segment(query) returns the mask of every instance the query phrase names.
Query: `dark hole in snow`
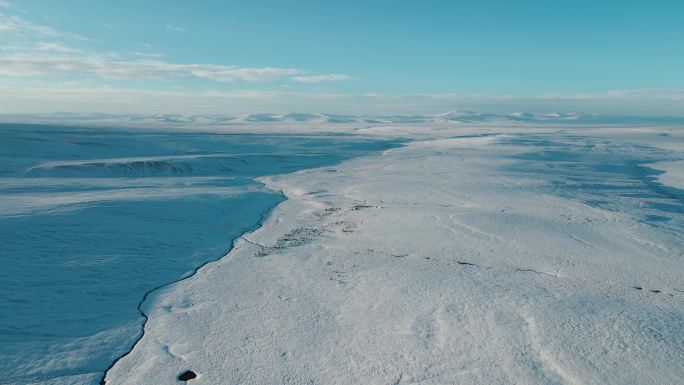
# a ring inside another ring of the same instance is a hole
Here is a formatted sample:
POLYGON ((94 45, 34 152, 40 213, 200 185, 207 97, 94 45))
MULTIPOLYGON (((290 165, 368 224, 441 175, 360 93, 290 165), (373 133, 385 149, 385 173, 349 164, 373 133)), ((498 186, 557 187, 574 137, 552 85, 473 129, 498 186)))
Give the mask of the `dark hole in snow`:
POLYGON ((651 292, 656 293, 660 293, 663 291, 659 290, 655 289, 657 290, 651 290, 651 292))
POLYGON ((192 371, 188 370, 179 375, 178 378, 181 381, 188 381, 197 377, 196 373, 195 373, 192 371))
POLYGON ((638 290, 642 290, 642 287, 637 286, 633 286, 634 289, 638 290))

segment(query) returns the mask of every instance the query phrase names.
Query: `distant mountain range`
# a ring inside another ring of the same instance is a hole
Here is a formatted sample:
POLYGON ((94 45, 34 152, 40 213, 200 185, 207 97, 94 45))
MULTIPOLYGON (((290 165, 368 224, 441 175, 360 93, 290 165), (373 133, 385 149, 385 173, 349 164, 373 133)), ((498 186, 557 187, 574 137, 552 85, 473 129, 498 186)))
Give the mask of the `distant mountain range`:
POLYGON ((63 112, 48 114, 0 114, 0 122, 11 123, 73 123, 140 124, 148 123, 180 125, 198 124, 205 125, 222 125, 256 123, 264 124, 281 122, 323 124, 376 124, 447 123, 466 124, 492 122, 513 122, 538 124, 684 124, 684 117, 646 117, 554 112, 548 113, 537 113, 517 112, 506 115, 502 114, 480 113, 469 111, 451 111, 443 113, 430 115, 339 115, 319 113, 253 114, 235 116, 227 115, 167 114, 137 115, 94 113, 75 113, 63 112))

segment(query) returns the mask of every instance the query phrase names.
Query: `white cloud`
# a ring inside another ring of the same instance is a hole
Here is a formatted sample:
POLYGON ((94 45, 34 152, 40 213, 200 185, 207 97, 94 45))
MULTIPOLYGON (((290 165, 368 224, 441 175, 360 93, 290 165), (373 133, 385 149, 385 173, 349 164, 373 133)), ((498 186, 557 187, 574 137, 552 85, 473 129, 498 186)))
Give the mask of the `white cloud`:
POLYGON ((0 8, 8 8, 10 7, 10 3, 8 1, 4 0, 0 0, 0 8))
MULTIPOLYGON (((92 40, 76 34, 61 31, 31 22, 19 17, 0 12, 0 39, 11 41, 12 44, 0 45, 0 75, 8 77, 50 77, 67 75, 86 79, 97 77, 109 80, 124 79, 159 79, 170 80, 174 78, 193 77, 224 83, 236 82, 293 81, 309 83, 344 80, 349 76, 336 74, 309 74, 300 69, 275 67, 243 67, 230 65, 194 63, 190 64, 180 64, 161 60, 162 54, 141 52, 151 48, 149 44, 137 43, 141 50, 127 57, 115 52, 90 52, 83 48, 75 48, 70 42, 82 47, 92 40)), ((167 25, 166 29, 182 31, 181 27, 167 25)))
POLYGON ((135 51, 130 53, 131 55, 139 57, 150 58, 161 58, 166 56, 165 54, 152 52, 145 52, 135 51))
POLYGON ((143 49, 147 50, 148 49, 152 49, 153 47, 150 43, 142 42, 137 42, 139 43, 134 43, 133 46, 139 49, 143 49))
POLYGON ((608 99, 615 100, 647 100, 654 99, 678 101, 684 101, 684 91, 676 89, 643 88, 641 89, 617 90, 595 93, 584 93, 566 94, 560 93, 544 94, 536 97, 537 99, 556 100, 604 100, 608 99))
POLYGON ((82 50, 66 46, 61 43, 57 42, 41 42, 36 45, 35 49, 39 51, 46 52, 54 52, 64 54, 79 54, 84 52, 82 50))
POLYGON ((186 31, 183 27, 172 25, 165 25, 165 29, 176 32, 184 32, 186 31))
POLYGON ((271 80, 277 79, 298 74, 302 72, 301 70, 288 68, 265 67, 257 68, 217 65, 197 64, 184 65, 170 64, 174 68, 188 72, 194 76, 221 82, 231 82, 235 80, 240 80, 252 82, 271 80))
POLYGON ((37 38, 45 37, 56 38, 61 38, 86 41, 87 40, 91 41, 94 39, 89 39, 77 34, 69 32, 61 31, 55 29, 47 26, 34 23, 24 19, 15 15, 11 15, 0 12, 0 33, 9 34, 8 37, 16 39, 37 38))
POLYGON ((80 51, 71 49, 55 44, 44 43, 39 45, 39 50, 49 52, 41 55, 23 53, 0 55, 0 75, 21 77, 30 76, 72 75, 95 76, 112 79, 163 79, 175 77, 190 76, 220 82, 230 82, 237 81, 256 82, 281 79, 303 72, 297 69, 268 67, 243 67, 207 64, 176 64, 159 60, 140 60, 134 61, 112 60, 107 58, 90 55, 81 55, 80 51), (50 52, 68 53, 70 55, 55 55, 50 52))
POLYGON ((295 81, 305 83, 333 82, 348 80, 352 78, 348 75, 340 74, 324 74, 322 75, 314 75, 294 76, 292 79, 295 81))

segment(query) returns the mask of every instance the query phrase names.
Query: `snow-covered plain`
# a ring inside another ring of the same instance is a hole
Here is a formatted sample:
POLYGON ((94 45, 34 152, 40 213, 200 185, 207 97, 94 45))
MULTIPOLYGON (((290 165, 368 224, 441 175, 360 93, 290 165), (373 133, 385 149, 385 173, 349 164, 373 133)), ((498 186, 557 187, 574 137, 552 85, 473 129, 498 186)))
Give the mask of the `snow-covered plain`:
POLYGON ((658 181, 664 185, 684 190, 684 160, 680 160, 678 161, 668 161, 651 164, 650 167, 664 172, 658 177, 658 181))
MULTIPOLYGON (((172 384, 183 371, 192 370, 198 375, 190 384, 681 384, 684 377, 684 192, 656 169, 678 174, 675 161, 684 158, 684 128, 672 126, 605 126, 433 122, 349 124, 330 126, 277 123, 250 128, 262 132, 313 130, 348 132, 365 137, 408 140, 408 144, 330 166, 259 178, 269 190, 281 190, 288 199, 279 204, 257 230, 243 234, 224 258, 206 265, 193 276, 155 292, 142 304, 148 319, 142 339, 106 373, 106 384, 172 384)), ((247 129, 238 125, 224 129, 229 132, 247 129)))
POLYGON ((568 114, 495 116, 456 112, 423 117, 359 117, 301 114, 218 117, 65 117, 71 127, 8 124, 0 128, 0 155, 0 384, 98 384, 106 367, 106 384, 170 384, 186 369, 199 374, 190 384, 513 384, 679 384, 684 376, 684 195, 679 179, 684 152, 684 128, 673 120, 624 119, 568 114), (148 319, 141 340, 138 304, 146 293, 158 286, 140 305, 148 319), (220 257, 236 236, 233 249, 219 261, 202 264, 220 257))

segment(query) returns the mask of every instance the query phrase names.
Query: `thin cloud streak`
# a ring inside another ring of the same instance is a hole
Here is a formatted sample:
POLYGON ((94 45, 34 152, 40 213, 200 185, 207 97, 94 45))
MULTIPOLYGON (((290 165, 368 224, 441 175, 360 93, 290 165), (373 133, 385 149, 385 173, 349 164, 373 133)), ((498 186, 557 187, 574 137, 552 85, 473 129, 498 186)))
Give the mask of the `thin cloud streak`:
POLYGON ((326 74, 322 75, 295 76, 292 79, 295 81, 303 83, 313 83, 328 82, 332 82, 343 81, 351 79, 351 76, 342 74, 326 74))
POLYGON ((555 100, 596 100, 609 99, 632 100, 648 100, 655 99, 677 101, 684 101, 684 90, 672 89, 642 88, 644 89, 615 90, 599 93, 554 94, 547 94, 539 96, 540 99, 555 100))
MULTIPOLYGON (((17 16, 0 12, 0 34, 5 34, 7 37, 17 39, 56 38, 60 38, 84 41, 98 41, 95 39, 90 39, 78 34, 57 30, 47 26, 34 23, 17 16)), ((9 8, 8 4, 3 8, 9 8)))
MULTIPOLYGON (((158 60, 119 61, 89 56, 78 56, 14 54, 0 56, 0 75, 17 77, 36 76, 69 75, 97 76, 109 79, 163 79, 175 77, 190 76, 207 79, 219 82, 232 82, 236 81, 257 82, 278 79, 302 73, 298 69, 268 67, 256 68, 206 64, 176 64, 158 60)), ((61 49, 56 46, 43 46, 50 50, 61 49)))
POLYGON ((167 25, 166 24, 165 29, 175 32, 184 32, 186 31, 185 28, 179 26, 171 25, 167 25))
MULTIPOLYGON (((242 82, 291 81, 309 83, 315 83, 323 81, 338 81, 350 78, 346 75, 336 74, 310 74, 301 69, 276 67, 244 67, 231 65, 194 63, 188 64, 173 63, 159 59, 160 54, 133 54, 134 59, 123 58, 116 52, 104 53, 90 52, 71 46, 68 41, 94 41, 79 35, 54 29, 50 27, 33 23, 17 16, 0 12, 0 36, 15 43, 0 48, 0 75, 16 78, 35 77, 44 78, 64 76, 80 77, 86 80, 96 76, 106 80, 129 79, 153 79, 170 80, 175 78, 192 77, 221 83, 242 82)), ((185 31, 182 27, 167 25, 166 29, 178 32, 185 31)))

